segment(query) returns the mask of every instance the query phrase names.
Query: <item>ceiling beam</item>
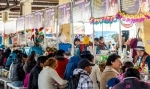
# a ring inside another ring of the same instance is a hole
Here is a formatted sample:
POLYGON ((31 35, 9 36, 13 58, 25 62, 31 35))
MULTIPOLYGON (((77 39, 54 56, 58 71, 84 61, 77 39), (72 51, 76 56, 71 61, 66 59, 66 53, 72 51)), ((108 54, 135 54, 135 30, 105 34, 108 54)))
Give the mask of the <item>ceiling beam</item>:
POLYGON ((38 2, 36 1, 43 2, 59 2, 59 0, 34 0, 34 2, 38 2))

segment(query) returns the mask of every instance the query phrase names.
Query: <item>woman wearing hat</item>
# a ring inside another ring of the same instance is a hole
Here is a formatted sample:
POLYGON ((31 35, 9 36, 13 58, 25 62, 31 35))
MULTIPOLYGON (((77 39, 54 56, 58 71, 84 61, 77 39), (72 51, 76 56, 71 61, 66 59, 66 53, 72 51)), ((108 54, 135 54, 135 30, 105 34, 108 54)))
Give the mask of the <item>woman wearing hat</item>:
POLYGON ((135 49, 137 54, 134 58, 133 62, 135 63, 133 64, 138 64, 140 68, 141 63, 142 64, 148 63, 148 67, 150 70, 150 58, 149 54, 145 52, 145 48, 143 42, 139 41, 137 44, 137 47, 135 49))

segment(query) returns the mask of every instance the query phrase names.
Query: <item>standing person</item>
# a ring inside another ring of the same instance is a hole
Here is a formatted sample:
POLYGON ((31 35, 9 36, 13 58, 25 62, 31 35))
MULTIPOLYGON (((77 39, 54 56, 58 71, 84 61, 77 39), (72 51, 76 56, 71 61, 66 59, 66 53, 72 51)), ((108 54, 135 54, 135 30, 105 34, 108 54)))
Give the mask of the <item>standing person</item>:
MULTIPOLYGON (((93 84, 93 89, 99 89, 100 88, 99 84, 100 86, 100 80, 101 74, 100 69, 98 65, 94 65, 96 66, 92 66, 92 70, 90 76, 91 80, 92 78, 93 84)), ((91 54, 88 55, 84 58, 88 60, 92 63, 94 63, 94 56, 91 54)))
MULTIPOLYGON (((38 89, 38 77, 40 72, 42 71, 43 67, 43 66, 45 62, 48 58, 45 56, 42 56, 38 57, 36 66, 34 67, 30 73, 28 85, 28 89, 38 89)), ((27 81, 27 80, 26 79, 26 81, 27 81)))
POLYGON ((80 76, 78 84, 77 89, 93 89, 93 82, 91 78, 90 77, 91 72, 92 70, 92 66, 94 66, 94 64, 93 64, 89 61, 86 59, 84 59, 80 61, 78 65, 78 68, 74 70, 73 75, 79 75, 80 73, 80 76))
POLYGON ((68 59, 64 57, 65 51, 60 49, 60 50, 57 51, 55 57, 57 61, 58 65, 56 69, 57 72, 62 79, 64 76, 65 71, 68 61, 68 59))
POLYGON ((74 68, 75 70, 78 66, 79 61, 83 59, 79 56, 75 55, 76 56, 71 57, 66 67, 64 75, 64 79, 69 80, 70 78, 73 74, 74 68))
MULTIPOLYGON (((53 58, 48 58, 50 59, 46 60, 45 64, 44 62, 44 67, 42 71, 40 73, 38 79, 38 86, 39 88, 40 89, 55 89, 53 83, 54 85, 55 80, 59 85, 63 85, 67 84, 67 81, 62 79, 58 74, 55 69, 57 68, 57 60, 53 58)), ((34 88, 34 89, 38 89, 38 88, 34 88)))
POLYGON ((106 63, 106 66, 101 76, 100 85, 100 89, 106 89, 106 83, 107 83, 109 79, 113 78, 117 78, 119 75, 118 69, 119 70, 121 66, 120 56, 116 54, 113 54, 109 56, 106 63))
POLYGON ((94 40, 94 46, 96 46, 96 54, 100 54, 99 41, 98 37, 97 39, 96 37, 94 40))
POLYGON ((99 42, 99 49, 102 50, 106 50, 107 48, 107 46, 106 45, 103 37, 100 37, 99 42))
POLYGON ((145 50, 144 43, 140 41, 137 43, 137 47, 135 49, 137 54, 134 58, 133 62, 135 63, 133 64, 137 64, 140 68, 141 64, 143 64, 147 63, 148 65, 149 70, 150 68, 150 57, 148 53, 147 54, 145 50))

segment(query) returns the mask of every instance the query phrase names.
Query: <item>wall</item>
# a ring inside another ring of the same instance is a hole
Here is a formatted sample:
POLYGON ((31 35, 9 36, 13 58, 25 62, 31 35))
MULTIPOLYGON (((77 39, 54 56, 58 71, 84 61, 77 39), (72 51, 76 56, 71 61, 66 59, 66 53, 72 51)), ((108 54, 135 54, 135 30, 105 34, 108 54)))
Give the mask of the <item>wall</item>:
POLYGON ((70 2, 72 0, 59 0, 59 5, 60 5, 70 2))
POLYGON ((147 51, 150 55, 150 49, 149 51, 150 46, 150 42, 148 44, 148 40, 149 42, 150 40, 150 20, 148 19, 144 21, 143 24, 143 29, 141 31, 141 36, 145 46, 146 49, 146 53, 147 51))
POLYGON ((67 38, 66 41, 69 42, 70 42, 70 38, 71 40, 70 35, 70 24, 65 24, 61 26, 60 25, 60 30, 62 30, 62 32, 66 37, 67 38))

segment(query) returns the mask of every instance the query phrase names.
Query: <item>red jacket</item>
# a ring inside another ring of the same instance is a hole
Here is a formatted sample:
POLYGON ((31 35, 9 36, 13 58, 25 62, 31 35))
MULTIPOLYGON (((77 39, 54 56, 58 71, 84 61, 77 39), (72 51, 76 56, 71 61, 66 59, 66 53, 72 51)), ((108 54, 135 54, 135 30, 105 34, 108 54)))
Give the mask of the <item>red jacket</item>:
POLYGON ((57 72, 61 78, 64 78, 64 73, 66 68, 67 62, 68 64, 68 59, 65 58, 65 60, 59 60, 57 61, 58 65, 58 67, 56 69, 57 72))

